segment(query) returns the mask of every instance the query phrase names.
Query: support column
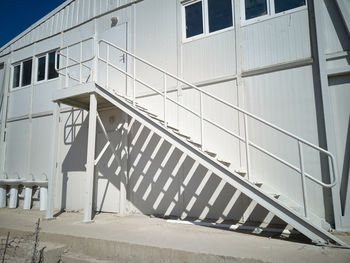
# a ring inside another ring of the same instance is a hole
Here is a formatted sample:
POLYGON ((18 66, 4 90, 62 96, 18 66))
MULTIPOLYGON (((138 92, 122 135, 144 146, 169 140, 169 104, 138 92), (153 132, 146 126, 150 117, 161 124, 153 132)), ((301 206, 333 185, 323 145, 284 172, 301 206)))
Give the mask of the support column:
POLYGON ((46 211, 45 219, 48 220, 54 219, 53 213, 54 213, 55 188, 56 184, 56 173, 58 164, 57 159, 57 155, 59 143, 59 134, 60 128, 59 130, 60 114, 60 103, 58 102, 56 103, 55 104, 55 108, 53 114, 53 129, 52 133, 53 135, 52 139, 51 164, 51 174, 49 174, 48 179, 48 197, 46 211))
MULTIPOLYGON (((336 155, 336 151, 335 132, 334 127, 332 105, 330 92, 328 84, 328 78, 326 64, 325 48, 324 46, 325 40, 323 24, 323 1, 313 0, 314 10, 312 10, 314 13, 316 37, 318 63, 320 78, 321 91, 322 97, 325 128, 327 148, 335 157, 336 155)), ((332 201, 334 218, 335 230, 341 230, 341 219, 342 215, 340 199, 340 192, 339 181, 331 190, 332 194, 332 201)), ((338 176, 339 172, 336 162, 335 164, 335 168, 338 176)))
POLYGON ((85 201, 84 218, 83 223, 87 223, 92 221, 93 197, 94 180, 95 160, 95 156, 96 134, 96 128, 97 106, 97 102, 96 95, 92 93, 90 96, 89 117, 88 136, 87 154, 86 173, 86 186, 85 201))
POLYGON ((122 132, 122 144, 121 163, 122 167, 121 168, 122 174, 121 172, 120 189, 120 208, 119 206, 120 215, 125 215, 128 213, 127 208, 127 193, 126 188, 127 190, 128 176, 128 164, 127 166, 128 160, 128 115, 124 112, 122 113, 123 117, 123 123, 124 121, 122 132))

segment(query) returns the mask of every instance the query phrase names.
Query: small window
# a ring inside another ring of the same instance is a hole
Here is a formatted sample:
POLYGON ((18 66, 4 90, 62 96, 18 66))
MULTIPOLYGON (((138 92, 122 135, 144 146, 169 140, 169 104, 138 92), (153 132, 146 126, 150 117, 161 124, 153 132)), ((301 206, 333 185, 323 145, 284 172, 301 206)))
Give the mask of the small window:
POLYGON ((282 12, 299 7, 305 5, 305 0, 274 0, 275 6, 275 13, 279 13, 282 12))
POLYGON ((13 72, 13 88, 19 87, 20 83, 20 65, 16 65, 15 67, 14 65, 13 72))
POLYGON ((186 38, 189 38, 203 33, 203 18, 202 3, 201 1, 190 5, 185 6, 185 10, 186 28, 186 38))
POLYGON ((32 72, 32 60, 28 60, 28 61, 23 62, 22 79, 22 86, 26 86, 30 84, 31 84, 32 72))
MULTIPOLYGON (((58 74, 55 69, 55 57, 56 53, 55 51, 48 53, 48 61, 49 59, 48 66, 48 79, 58 78, 58 74)), ((58 64, 58 61, 57 62, 58 64)))
POLYGON ((37 81, 40 81, 45 79, 46 60, 46 56, 45 56, 38 58, 38 66, 37 81))
POLYGON ((261 16, 266 15, 267 15, 267 1, 265 0, 245 0, 245 16, 246 20, 261 16))
POLYGON ((232 9, 232 1, 230 0, 208 0, 208 4, 209 26, 209 32, 213 32, 229 27, 233 26, 232 9))

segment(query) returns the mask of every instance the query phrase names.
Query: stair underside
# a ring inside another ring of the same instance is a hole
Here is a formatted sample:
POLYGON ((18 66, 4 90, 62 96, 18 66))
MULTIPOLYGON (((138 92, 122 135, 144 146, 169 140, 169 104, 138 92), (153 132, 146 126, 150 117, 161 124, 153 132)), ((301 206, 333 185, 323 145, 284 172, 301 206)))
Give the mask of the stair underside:
MULTIPOLYGON (((99 103, 99 108, 111 107, 112 105, 118 108, 159 135, 195 160, 197 160, 206 168, 218 176, 223 180, 235 188, 284 221, 309 238, 313 242, 317 244, 324 244, 330 241, 343 246, 348 246, 346 244, 328 232, 316 225, 306 218, 299 215, 292 209, 287 207, 281 202, 272 196, 262 191, 259 187, 243 178, 236 172, 229 171, 225 164, 216 160, 204 152, 196 148, 184 138, 180 137, 170 129, 166 128, 158 122, 155 122, 150 115, 144 113, 144 109, 139 109, 128 102, 123 98, 113 94, 96 84, 93 90, 89 90, 89 93, 93 92, 97 95, 99 103)), ((72 98, 58 96, 53 100, 69 104, 73 106, 79 106, 84 109, 88 109, 89 105, 88 100, 88 94, 77 94, 72 98), (74 104, 70 102, 78 101, 74 104)))

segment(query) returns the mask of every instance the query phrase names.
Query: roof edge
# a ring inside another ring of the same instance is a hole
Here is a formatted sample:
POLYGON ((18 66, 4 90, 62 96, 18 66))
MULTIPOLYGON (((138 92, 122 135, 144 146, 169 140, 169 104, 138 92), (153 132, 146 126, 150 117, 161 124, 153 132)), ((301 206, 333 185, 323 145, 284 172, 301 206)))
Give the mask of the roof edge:
POLYGON ((49 18, 53 16, 61 10, 63 9, 70 4, 76 0, 66 0, 66 1, 57 7, 49 13, 43 17, 33 24, 28 28, 24 31, 11 40, 1 47, 0 48, 0 53, 5 49, 7 48, 12 44, 27 34, 35 28, 37 27, 49 18))

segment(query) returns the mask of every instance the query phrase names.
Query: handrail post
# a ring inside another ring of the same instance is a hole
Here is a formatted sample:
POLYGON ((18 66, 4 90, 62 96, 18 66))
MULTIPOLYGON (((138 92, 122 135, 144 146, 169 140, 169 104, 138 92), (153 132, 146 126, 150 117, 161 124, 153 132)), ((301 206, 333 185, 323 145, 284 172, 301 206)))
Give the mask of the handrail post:
POLYGON ((204 126, 203 120, 204 122, 203 117, 204 119, 203 114, 203 94, 200 90, 200 139, 201 149, 202 151, 204 147, 203 146, 204 139, 203 135, 204 137, 203 124, 204 126))
POLYGON ((136 96, 136 59, 134 55, 133 58, 133 96, 132 94, 133 98, 132 102, 134 107, 135 107, 136 101, 135 102, 136 96))
POLYGON ((246 114, 244 114, 244 118, 245 136, 245 140, 246 156, 246 160, 247 178, 249 181, 250 175, 250 158, 249 145, 249 141, 248 124, 248 119, 246 114))
POLYGON ((300 172, 301 176, 302 190, 303 199, 304 209, 304 214, 306 218, 308 217, 307 198, 307 194, 305 177, 304 162, 303 151, 303 147, 301 141, 298 140, 299 162, 300 160, 300 172))
POLYGON ((166 74, 167 73, 163 72, 163 77, 164 93, 163 99, 164 109, 164 126, 167 127, 166 116, 166 111, 167 113, 166 109, 167 95, 167 90, 166 85, 167 87, 167 81, 166 74))
POLYGON ((82 59, 82 54, 83 56, 82 47, 83 49, 82 40, 80 43, 80 54, 79 69, 80 72, 79 75, 80 73, 79 78, 79 82, 81 85, 82 81, 82 61, 81 63, 82 59))
POLYGON ((109 45, 107 45, 107 49, 106 60, 106 89, 108 89, 109 83, 109 45))
POLYGON ((69 48, 67 45, 67 52, 66 65, 66 69, 65 74, 66 72, 65 79, 65 88, 69 87, 68 86, 68 74, 69 58, 69 48))

